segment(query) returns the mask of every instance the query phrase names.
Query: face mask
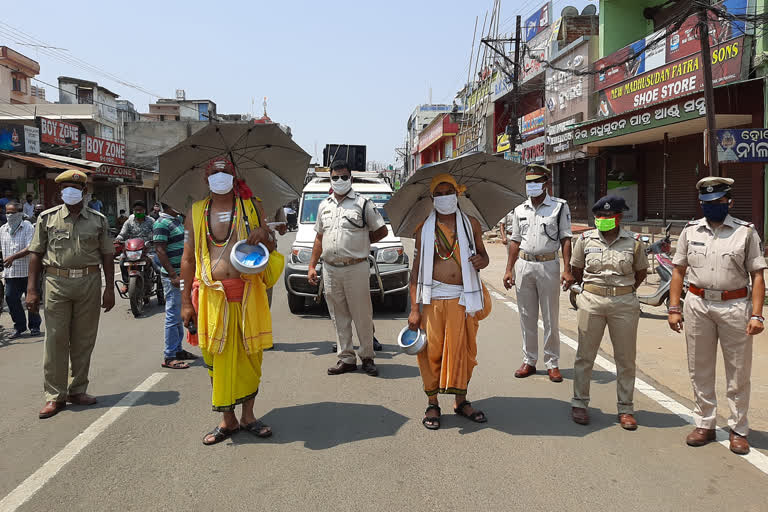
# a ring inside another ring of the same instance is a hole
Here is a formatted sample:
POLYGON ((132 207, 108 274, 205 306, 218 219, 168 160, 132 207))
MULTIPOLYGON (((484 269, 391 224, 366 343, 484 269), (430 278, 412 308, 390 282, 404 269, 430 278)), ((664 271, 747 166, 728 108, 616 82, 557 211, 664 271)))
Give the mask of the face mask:
POLYGON ((24 214, 20 213, 7 214, 7 220, 12 230, 16 230, 22 222, 24 214))
POLYGON ((544 189, 544 184, 542 183, 530 182, 532 183, 526 183, 526 192, 529 197, 538 197, 543 193, 544 189))
POLYGON ((143 221, 145 219, 146 215, 145 213, 134 213, 134 217, 139 221, 143 221))
POLYGON ((706 219, 713 222, 723 222, 728 214, 729 209, 730 205, 730 201, 726 203, 702 203, 702 207, 703 213, 706 219))
POLYGON ((458 203, 458 199, 456 194, 450 194, 452 195, 438 196, 433 198, 435 210, 439 213, 443 215, 447 215, 455 213, 457 209, 458 203))
POLYGON ((233 188, 234 175, 222 172, 218 172, 209 176, 208 181, 211 192, 215 194, 228 194, 233 188))
POLYGON ((62 190, 61 195, 62 199, 66 205, 75 205, 82 202, 83 194, 82 190, 74 187, 67 187, 62 190))
POLYGON ((595 218, 595 225, 598 230, 602 232, 606 232, 615 229, 617 225, 616 221, 618 217, 612 217, 608 218, 595 218))
POLYGON ((339 179, 331 182, 333 192, 338 195, 343 196, 347 194, 350 190, 352 185, 351 179, 345 180, 339 179))

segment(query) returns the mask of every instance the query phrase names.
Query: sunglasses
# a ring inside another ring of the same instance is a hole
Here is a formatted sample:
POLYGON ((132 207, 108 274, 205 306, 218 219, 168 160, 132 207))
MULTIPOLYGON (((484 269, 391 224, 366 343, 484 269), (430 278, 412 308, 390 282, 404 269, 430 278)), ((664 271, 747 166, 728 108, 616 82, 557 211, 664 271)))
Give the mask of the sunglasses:
POLYGON ((335 176, 331 176, 331 180, 333 181, 337 181, 340 179, 343 181, 347 181, 351 178, 350 177, 349 175, 337 175, 335 176))

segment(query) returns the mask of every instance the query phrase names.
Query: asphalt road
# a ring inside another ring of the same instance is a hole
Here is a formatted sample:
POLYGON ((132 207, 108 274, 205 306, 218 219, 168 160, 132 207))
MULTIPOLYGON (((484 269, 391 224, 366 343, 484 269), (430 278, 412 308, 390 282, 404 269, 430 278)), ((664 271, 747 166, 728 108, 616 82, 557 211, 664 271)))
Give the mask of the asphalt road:
MULTIPOLYGON (((0 502, 2 510, 318 510, 392 511, 413 510, 636 510, 651 511, 768 510, 767 475, 717 442, 697 450, 683 444, 690 425, 646 396, 635 393, 640 429, 629 433, 616 425, 615 378, 610 372, 595 368, 590 426, 578 426, 569 420, 573 350, 562 346, 563 384, 550 383, 544 373, 521 381, 512 375, 519 362, 520 339, 517 313, 495 298, 493 314, 480 325, 478 360, 469 398, 490 417, 485 426, 452 415, 450 397, 443 398, 443 428, 436 432, 424 430, 421 421, 426 404, 415 358, 398 352, 393 340, 405 322, 405 315, 377 311, 375 320, 378 338, 386 345, 377 360, 381 377, 373 379, 361 373, 330 377, 325 370, 336 361, 329 349, 335 337, 330 320, 317 309, 299 317, 289 314, 281 280, 274 292, 273 316, 276 350, 265 353, 263 382, 255 412, 274 428, 275 435, 264 441, 240 432, 227 442, 208 448, 201 444, 202 436, 218 422, 218 415, 210 411, 210 383, 201 365, 185 370, 161 369, 163 312, 155 306, 147 318, 132 319, 127 301, 119 301, 114 311, 103 316, 92 366, 90 391, 101 400, 92 408, 70 407, 52 419, 37 420, 37 412, 42 404, 42 340, 28 339, 0 346, 0 369, 3 385, 0 435, 0 497, 28 498, 18 508, 8 500, 0 502), (121 399, 149 378, 155 384, 129 407, 113 408, 121 399)), ((291 235, 281 240, 281 251, 288 252, 291 235)), ((6 313, 0 323, 10 325, 6 313)))

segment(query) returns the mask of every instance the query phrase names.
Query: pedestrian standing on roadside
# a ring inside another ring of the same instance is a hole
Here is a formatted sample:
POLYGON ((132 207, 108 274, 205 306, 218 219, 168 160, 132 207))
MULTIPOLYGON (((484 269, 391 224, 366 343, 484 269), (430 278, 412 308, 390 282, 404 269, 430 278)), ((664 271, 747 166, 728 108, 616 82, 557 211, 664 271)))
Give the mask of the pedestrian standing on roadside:
POLYGON ((33 201, 33 194, 27 194, 25 203, 23 205, 23 213, 28 219, 28 220, 34 216, 34 209, 35 205, 33 201))
POLYGON ((39 203, 34 206, 33 213, 33 215, 29 220, 33 225, 37 223, 37 219, 38 220, 40 215, 45 209, 43 205, 39 203))
POLYGON ((764 330, 763 306, 765 295, 764 270, 767 266, 758 234, 754 225, 730 216, 728 210, 734 206, 731 191, 734 179, 708 176, 697 183, 704 218, 689 222, 680 234, 673 262, 675 266, 670 287, 669 325, 674 331, 681 332, 684 320, 689 374, 693 387, 695 404, 694 417, 696 428, 685 438, 689 446, 702 446, 716 439, 716 408, 715 375, 718 339, 723 353, 730 415, 728 420, 730 448, 736 454, 747 454, 750 448, 747 438, 749 428, 747 415, 750 397, 753 337, 764 330), (689 267, 689 287, 683 310, 680 303, 685 274, 689 267), (750 277, 752 282, 751 296, 749 292, 750 277))
POLYGON ((319 283, 316 267, 321 257, 323 261, 323 280, 325 297, 337 334, 337 355, 340 361, 326 372, 330 375, 337 375, 357 370, 357 365, 352 336, 352 325, 354 321, 360 345, 360 356, 363 371, 371 376, 378 376, 378 371, 374 362, 373 335, 373 310, 370 295, 370 268, 369 264, 370 246, 388 235, 385 221, 372 202, 352 190, 352 177, 349 165, 346 161, 334 161, 331 166, 331 183, 333 193, 319 204, 315 227, 316 235, 308 271, 308 281, 315 286, 319 283))
POLYGON ((162 207, 160 203, 155 203, 150 213, 149 212, 149 217, 154 221, 160 218, 160 215, 162 211, 162 207))
POLYGON ((524 378, 535 374, 538 357, 538 321, 540 308, 544 327, 544 361, 549 378, 552 382, 562 382, 563 378, 559 370, 560 343, 559 332, 559 300, 561 284, 565 290, 574 283, 570 268, 572 236, 570 212, 567 201, 550 196, 546 189, 550 182, 551 171, 543 165, 529 165, 526 172, 526 187, 528 200, 514 209, 506 270, 502 283, 507 290, 516 285, 522 335, 522 366, 513 374, 518 378, 524 378), (558 254, 562 247, 564 269, 561 275, 558 254))
POLYGON ((102 213, 101 212, 103 208, 103 203, 99 200, 95 194, 93 194, 88 204, 88 207, 100 213, 102 213))
POLYGON ((184 247, 184 226, 183 219, 179 212, 166 204, 162 204, 163 209, 158 220, 153 224, 153 240, 156 252, 161 268, 161 273, 165 301, 165 339, 164 356, 162 366, 171 369, 186 369, 190 367, 184 360, 196 360, 199 357, 181 348, 184 335, 184 329, 181 316, 181 292, 180 287, 181 263, 184 247))
POLYGON ((633 397, 635 381, 637 332, 640 310, 636 290, 645 279, 647 274, 648 262, 643 243, 635 238, 632 233, 622 230, 620 225, 624 211, 628 211, 624 198, 612 195, 601 198, 592 208, 597 229, 585 232, 576 240, 571 261, 572 270, 576 282, 583 283, 583 292, 577 296, 578 346, 574 368, 574 396, 572 402, 572 418, 574 422, 585 425, 589 423, 590 384, 594 363, 607 325, 613 347, 617 378, 618 418, 621 427, 627 430, 636 430, 637 423, 634 417, 633 397))
POLYGON ((45 272, 45 316, 46 324, 44 374, 46 403, 39 413, 41 419, 53 416, 62 410, 68 402, 78 405, 94 405, 98 400, 86 393, 91 356, 96 341, 101 307, 107 312, 115 306, 113 246, 106 217, 83 204, 83 199, 88 177, 83 171, 69 170, 58 175, 55 181, 59 184, 63 204, 43 212, 38 220, 30 247, 29 278, 26 297, 27 308, 34 313, 38 313, 40 300, 39 292, 41 275, 45 272), (105 283, 103 295, 98 265, 102 265, 105 283))
POLYGON ((30 222, 23 219, 22 206, 15 202, 11 202, 6 205, 8 222, 0 228, 0 246, 2 250, 5 281, 5 297, 11 317, 14 323, 14 332, 10 334, 9 339, 16 339, 22 336, 29 326, 31 336, 40 336, 41 317, 38 313, 29 311, 27 316, 21 298, 26 293, 29 273, 29 252, 28 247, 33 238, 34 228, 30 222))

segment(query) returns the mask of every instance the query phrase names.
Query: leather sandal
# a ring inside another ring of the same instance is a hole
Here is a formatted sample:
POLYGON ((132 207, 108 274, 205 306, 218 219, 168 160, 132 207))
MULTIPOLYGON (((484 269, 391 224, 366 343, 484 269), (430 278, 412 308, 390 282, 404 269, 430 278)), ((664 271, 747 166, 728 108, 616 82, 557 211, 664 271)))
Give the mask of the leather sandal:
POLYGON ((435 417, 431 417, 425 416, 422 421, 423 425, 428 429, 433 430, 438 430, 440 427, 440 420, 441 410, 439 406, 434 404, 429 404, 425 411, 425 414, 432 410, 436 410, 439 416, 435 417))
POLYGON ((230 430, 219 426, 216 426, 213 430, 205 435, 202 441, 204 445, 208 446, 216 444, 221 442, 231 437, 235 433, 239 431, 239 427, 230 430), (209 441, 206 441, 209 436, 213 436, 213 440, 209 441))
POLYGON ((482 411, 476 411, 471 414, 467 414, 464 412, 464 408, 471 405, 471 401, 464 400, 458 405, 454 409, 455 414, 462 416, 474 422, 481 423, 487 423, 487 418, 482 411))

